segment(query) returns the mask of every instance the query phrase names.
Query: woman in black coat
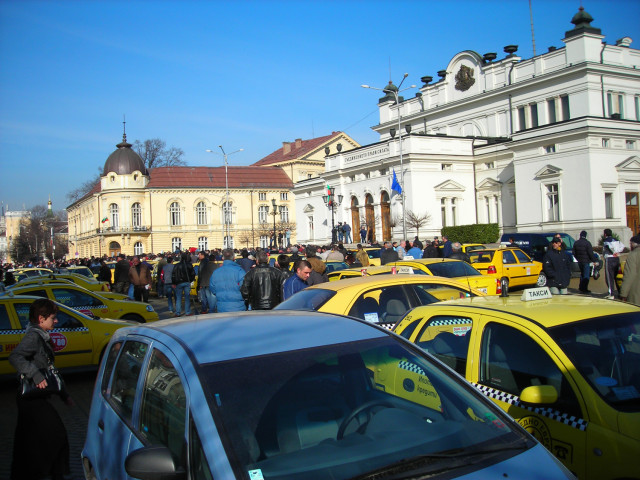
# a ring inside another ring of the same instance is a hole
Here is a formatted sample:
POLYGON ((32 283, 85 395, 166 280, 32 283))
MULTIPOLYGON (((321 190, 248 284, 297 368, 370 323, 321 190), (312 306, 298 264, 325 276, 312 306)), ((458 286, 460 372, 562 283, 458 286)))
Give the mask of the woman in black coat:
MULTIPOLYGON (((11 474, 11 480, 50 478, 54 480, 61 480, 69 471, 69 444, 65 427, 59 415, 46 394, 25 398, 19 394, 17 399, 18 415, 14 438, 14 447, 11 474)), ((46 388, 47 384, 43 371, 54 361, 54 348, 49 334, 57 322, 57 305, 49 299, 38 299, 31 304, 29 315, 29 324, 22 340, 9 356, 9 361, 19 374, 29 379, 40 389, 46 388)), ((69 406, 74 404, 66 391, 61 393, 61 397, 69 406)))

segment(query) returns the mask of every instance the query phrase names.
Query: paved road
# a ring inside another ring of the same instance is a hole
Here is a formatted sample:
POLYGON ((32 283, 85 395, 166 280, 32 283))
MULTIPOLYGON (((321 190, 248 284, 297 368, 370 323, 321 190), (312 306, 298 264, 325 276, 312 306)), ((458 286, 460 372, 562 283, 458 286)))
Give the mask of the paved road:
MULTIPOLYGON (((60 414, 67 429, 69 437, 71 452, 71 478, 75 480, 83 478, 80 455, 84 443, 90 406, 91 397, 95 380, 95 372, 85 372, 81 373, 65 373, 65 380, 68 388, 76 404, 74 407, 68 407, 55 398, 53 402, 60 414)), ((16 382, 12 380, 0 381, 0 479, 8 479, 10 470, 11 458, 13 447, 13 435, 15 427, 17 414, 15 399, 16 382)), ((161 299, 151 298, 150 301, 162 319, 170 317, 166 301, 161 299)), ((603 297, 607 289, 602 276, 598 281, 591 281, 590 286, 594 296, 603 297)), ((570 288, 570 293, 577 293, 578 279, 573 279, 570 288)), ((517 290, 510 293, 514 295, 521 295, 521 291, 517 290)))

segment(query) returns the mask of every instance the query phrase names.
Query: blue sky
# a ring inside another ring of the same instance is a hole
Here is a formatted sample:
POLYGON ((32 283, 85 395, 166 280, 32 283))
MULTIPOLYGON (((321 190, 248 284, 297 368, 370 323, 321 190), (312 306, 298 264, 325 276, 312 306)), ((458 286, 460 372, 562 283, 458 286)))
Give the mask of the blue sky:
MULTIPOLYGON (((497 52, 500 59, 505 45, 518 44, 520 57, 530 58, 533 54, 528 0, 494 1, 230 1, 0 1, 0 200, 12 210, 46 203, 50 194, 56 210, 67 206, 66 194, 94 175, 121 140, 124 114, 128 141, 162 138, 168 145, 183 148, 188 165, 222 166, 222 157, 204 152, 221 144, 230 152, 244 147, 244 151, 229 157, 230 164, 249 165, 281 147, 283 141, 326 135, 339 129, 364 145, 378 140, 370 127, 378 122, 377 92, 360 88, 361 83, 383 87, 390 78, 396 83, 408 72, 405 85, 421 85, 420 76, 437 74, 458 51, 497 52)), ((626 35, 635 40, 631 48, 640 48, 640 0, 587 1, 532 0, 537 55, 546 51, 549 46, 563 47, 561 40, 581 2, 609 44, 626 35)))

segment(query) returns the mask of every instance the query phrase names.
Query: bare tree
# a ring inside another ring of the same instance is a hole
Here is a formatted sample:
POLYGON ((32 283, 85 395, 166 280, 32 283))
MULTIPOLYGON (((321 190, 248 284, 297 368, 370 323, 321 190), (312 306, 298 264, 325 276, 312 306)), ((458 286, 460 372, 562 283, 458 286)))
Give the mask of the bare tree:
POLYGON ((237 232, 237 237, 240 242, 245 244, 245 248, 249 248, 249 243, 252 239, 252 234, 251 230, 245 229, 244 229, 237 232))
POLYGON ((421 213, 423 214, 416 213, 411 210, 407 210, 405 213, 405 219, 407 226, 411 227, 416 229, 416 236, 420 237, 419 236, 419 229, 424 226, 430 223, 432 219, 431 215, 427 212, 421 213))
POLYGON ((166 142, 158 138, 144 140, 143 142, 136 139, 132 147, 141 157, 147 169, 165 166, 182 166, 187 164, 182 158, 185 152, 182 149, 175 147, 166 148, 166 142))

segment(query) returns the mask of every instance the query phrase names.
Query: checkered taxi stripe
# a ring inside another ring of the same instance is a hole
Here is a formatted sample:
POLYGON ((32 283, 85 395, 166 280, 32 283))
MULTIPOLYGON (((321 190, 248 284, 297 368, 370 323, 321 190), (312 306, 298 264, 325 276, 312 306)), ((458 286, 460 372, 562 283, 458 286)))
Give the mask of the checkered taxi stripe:
POLYGON ((429 323, 429 326, 456 325, 468 325, 472 323, 469 318, 450 318, 446 319, 435 320, 429 323))
POLYGON ((421 375, 426 375, 425 371, 420 367, 417 365, 413 363, 409 362, 403 360, 399 362, 398 367, 421 375))
POLYGON ((496 389, 475 383, 471 383, 486 396, 493 398, 530 411, 549 418, 555 421, 563 423, 571 427, 582 431, 586 430, 588 423, 586 420, 569 415, 550 408, 536 408, 528 406, 519 401, 519 397, 496 389))
MULTIPOLYGON (((68 328, 53 328, 52 332, 62 333, 79 332, 87 332, 90 330, 86 327, 68 328)), ((18 329, 16 330, 0 330, 0 335, 6 335, 25 334, 27 329, 18 329)))

